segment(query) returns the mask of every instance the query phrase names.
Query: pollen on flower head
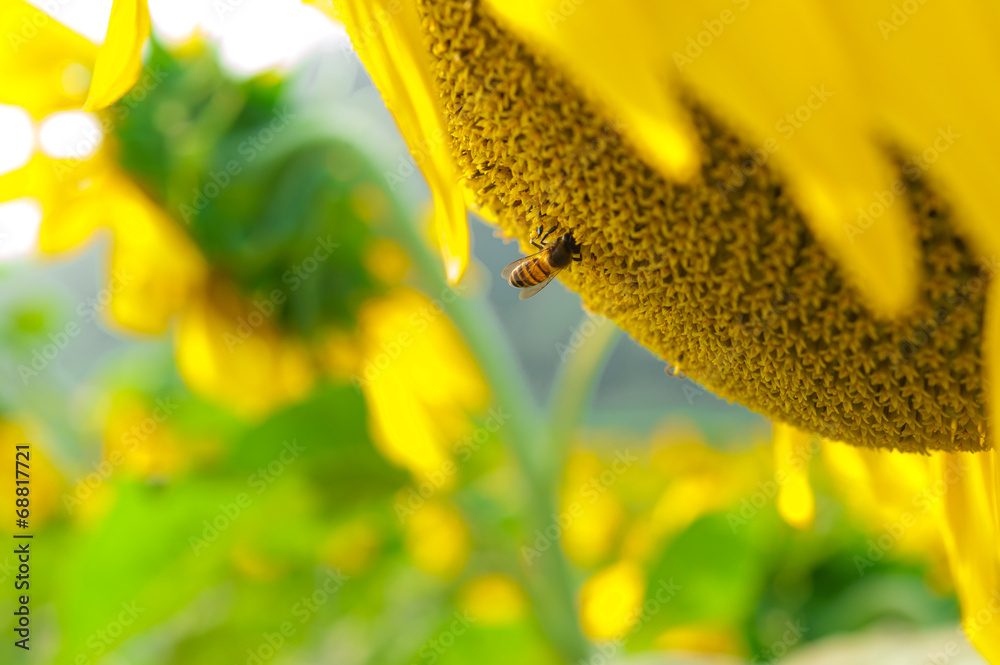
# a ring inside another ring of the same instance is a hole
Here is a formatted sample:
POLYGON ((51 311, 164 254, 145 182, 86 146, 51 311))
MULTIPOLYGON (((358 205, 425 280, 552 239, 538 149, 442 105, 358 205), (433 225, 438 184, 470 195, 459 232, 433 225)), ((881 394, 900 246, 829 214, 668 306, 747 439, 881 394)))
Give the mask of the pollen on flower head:
MULTIPOLYGON (((477 204, 492 213, 507 235, 525 239, 541 215, 571 231, 583 248, 583 260, 561 275, 582 297, 586 309, 609 317, 648 348, 715 393, 798 428, 852 444, 920 452, 933 449, 978 450, 986 447, 980 344, 986 285, 995 270, 994 257, 975 257, 954 229, 950 205, 902 158, 888 205, 906 206, 922 248, 922 298, 906 316, 888 322, 873 315, 807 226, 782 180, 768 162, 768 153, 744 142, 698 102, 688 104, 704 145, 700 177, 690 184, 672 184, 642 161, 622 139, 619 126, 584 98, 566 77, 499 26, 476 1, 421 0, 420 7, 457 161, 477 204)), ((845 228, 845 233, 864 233, 860 228, 845 228)))

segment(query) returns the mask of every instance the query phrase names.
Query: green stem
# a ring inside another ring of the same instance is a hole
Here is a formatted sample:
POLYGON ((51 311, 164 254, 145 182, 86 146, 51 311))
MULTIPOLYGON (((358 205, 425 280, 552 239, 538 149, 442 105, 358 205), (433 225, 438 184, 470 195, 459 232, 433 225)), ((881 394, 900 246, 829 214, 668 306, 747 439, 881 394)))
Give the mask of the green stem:
MULTIPOLYGON (((582 341, 562 365, 555 381, 549 412, 545 414, 533 398, 531 387, 519 365, 517 357, 494 312, 481 295, 469 297, 451 297, 454 291, 446 282, 440 258, 432 254, 400 202, 393 197, 393 233, 407 251, 430 294, 442 305, 465 340, 493 392, 495 403, 509 416, 503 436, 517 460, 528 489, 525 514, 527 541, 533 543, 538 534, 544 534, 553 524, 558 525, 558 492, 563 465, 572 436, 593 396, 597 382, 618 337, 618 328, 610 321, 586 317, 578 328, 582 341), (588 332, 587 319, 596 327, 588 332)), ((592 653, 592 646, 582 633, 576 601, 576 588, 570 566, 558 536, 538 558, 524 556, 520 566, 540 624, 565 662, 574 663, 584 660, 592 653)))
MULTIPOLYGON (((479 299, 456 299, 448 311, 456 325, 462 333, 494 392, 496 402, 510 417, 506 439, 518 460, 529 491, 525 523, 529 542, 541 534, 558 521, 557 473, 548 473, 545 464, 546 452, 553 444, 550 433, 522 372, 518 371, 516 357, 506 338, 501 333, 494 311, 479 299)), ((567 663, 579 662, 589 655, 591 647, 580 629, 570 566, 557 537, 539 557, 523 556, 522 570, 540 622, 567 663)))
POLYGON ((619 338, 619 328, 607 318, 585 315, 575 329, 574 337, 582 340, 577 344, 572 344, 564 353, 563 360, 553 384, 549 402, 550 408, 551 444, 546 460, 547 477, 554 477, 563 466, 573 433, 583 420, 585 411, 591 404, 601 375, 619 338))
MULTIPOLYGON (((395 225, 396 236, 412 258, 429 294, 440 294, 438 299, 462 335, 491 388, 496 404, 509 418, 504 427, 503 436, 517 460, 527 486, 525 525, 529 540, 551 526, 558 507, 556 487, 557 475, 546 473, 546 451, 552 444, 544 414, 532 396, 532 390, 519 366, 516 355, 501 327, 495 313, 482 297, 452 297, 444 276, 440 260, 430 252, 412 224, 400 223, 395 225)), ((569 563, 556 541, 544 555, 533 561, 524 560, 520 567, 539 622, 555 648, 566 663, 575 663, 589 656, 591 648, 580 627, 569 563)), ((399 218, 404 221, 408 216, 401 214, 399 218)))

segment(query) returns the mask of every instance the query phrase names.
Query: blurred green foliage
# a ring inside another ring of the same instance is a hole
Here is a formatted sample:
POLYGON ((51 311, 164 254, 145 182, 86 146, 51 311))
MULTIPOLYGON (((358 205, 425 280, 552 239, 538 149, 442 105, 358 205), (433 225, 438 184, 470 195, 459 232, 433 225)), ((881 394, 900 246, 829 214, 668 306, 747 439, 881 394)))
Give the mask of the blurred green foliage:
POLYGON ((211 44, 193 46, 183 54, 169 52, 154 40, 148 67, 163 80, 148 90, 134 90, 109 111, 121 146, 120 163, 184 226, 213 266, 238 285, 247 297, 268 296, 277 288, 287 293, 288 301, 278 304, 277 321, 299 334, 314 335, 324 324, 350 327, 360 303, 384 290, 363 263, 374 237, 364 207, 385 207, 389 200, 378 195, 383 185, 368 159, 352 140, 339 139, 325 127, 309 120, 287 96, 287 81, 267 74, 240 82, 222 72, 211 44))

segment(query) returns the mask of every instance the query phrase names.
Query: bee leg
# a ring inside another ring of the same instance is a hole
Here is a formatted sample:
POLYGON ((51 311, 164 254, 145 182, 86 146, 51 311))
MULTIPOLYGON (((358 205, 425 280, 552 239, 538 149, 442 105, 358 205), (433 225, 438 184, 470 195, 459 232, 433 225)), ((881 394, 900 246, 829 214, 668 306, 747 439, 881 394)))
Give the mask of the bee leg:
MULTIPOLYGON (((540 243, 545 243, 546 239, 557 229, 556 225, 551 226, 545 234, 545 235, 540 238, 540 243)), ((540 230, 543 227, 539 227, 540 230)))

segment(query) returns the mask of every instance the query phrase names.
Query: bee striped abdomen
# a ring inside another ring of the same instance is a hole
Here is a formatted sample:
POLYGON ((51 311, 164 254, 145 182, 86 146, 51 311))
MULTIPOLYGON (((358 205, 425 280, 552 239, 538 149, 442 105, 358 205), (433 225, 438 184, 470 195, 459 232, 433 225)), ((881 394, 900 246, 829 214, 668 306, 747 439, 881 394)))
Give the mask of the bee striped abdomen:
POLYGON ((551 271, 546 263, 541 260, 537 257, 526 259, 511 272, 509 282, 513 286, 521 288, 531 286, 538 284, 547 278, 551 271))

